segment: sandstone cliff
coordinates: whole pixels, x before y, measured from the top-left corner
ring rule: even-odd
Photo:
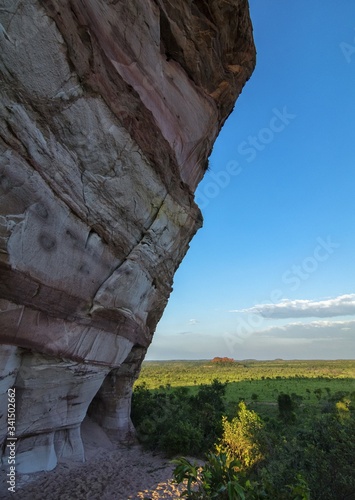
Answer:
[[[174,274],[203,219],[192,195],[203,175],[212,144],[254,67],[255,57],[247,0],[3,0],[0,12],[0,71],[1,75],[0,132],[0,434],[4,464],[6,468],[8,433],[7,418],[8,388],[16,388],[16,466],[19,473],[52,469],[63,456],[83,460],[80,426],[87,413],[117,440],[126,441],[133,433],[129,417],[132,386],[170,294]]]

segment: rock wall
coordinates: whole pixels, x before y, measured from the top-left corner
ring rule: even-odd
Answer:
[[[84,460],[80,426],[89,408],[90,416],[119,441],[127,441],[134,433],[130,419],[131,388],[170,294],[174,273],[188,249],[189,242],[203,222],[192,193],[204,174],[212,144],[254,67],[255,53],[247,0],[3,0],[0,12],[0,62],[1,84],[0,121],[0,426],[3,460],[6,465],[7,421],[7,389],[16,388],[16,456],[18,473],[53,469],[62,456]]]

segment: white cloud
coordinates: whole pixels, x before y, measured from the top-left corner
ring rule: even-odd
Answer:
[[[350,340],[355,340],[355,320],[345,321],[334,321],[321,320],[317,321],[313,321],[309,323],[295,322],[280,326],[271,326],[261,331],[254,333],[255,337],[259,338],[263,337],[267,338],[276,337],[284,338],[301,339],[320,340],[324,339],[337,341],[345,339]]]
[[[355,320],[347,321],[326,321],[319,320],[308,323],[294,322],[281,326],[271,326],[253,333],[249,336],[245,338],[241,344],[232,342],[228,339],[234,353],[233,357],[238,358],[237,353],[239,350],[257,353],[259,354],[251,356],[263,359],[273,359],[279,357],[283,358],[302,359],[352,359],[355,351]]]
[[[196,319],[190,319],[188,322],[189,325],[195,325],[199,323],[200,322]]]
[[[235,310],[230,312],[239,312],[257,314],[265,318],[288,318],[325,317],[330,317],[350,315],[355,315],[355,294],[349,294],[337,297],[319,301],[303,300],[291,300],[285,299],[276,304],[259,304],[247,309]]]

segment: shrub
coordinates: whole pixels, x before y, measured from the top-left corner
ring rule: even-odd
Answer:
[[[241,481],[244,478],[236,472],[240,467],[238,461],[228,459],[226,454],[219,454],[209,453],[206,458],[205,466],[199,468],[196,463],[192,463],[183,457],[172,461],[176,466],[173,472],[174,478],[177,483],[181,483],[187,480],[187,489],[181,494],[191,500],[210,500],[214,499],[223,500],[234,500],[245,499],[245,487],[242,486]]]
[[[230,421],[225,417],[222,418],[223,435],[216,446],[216,450],[219,454],[224,453],[229,460],[238,460],[243,470],[251,468],[259,461],[263,458],[261,440],[261,431],[263,428],[263,423],[255,411],[248,410],[244,402],[240,402],[238,408],[237,416]]]
[[[280,393],[277,400],[278,404],[279,414],[281,418],[287,422],[294,422],[295,420],[295,413],[294,415],[295,404],[289,394]]]
[[[137,386],[133,394],[131,415],[132,421],[136,428],[139,440],[148,448],[160,450],[171,456],[178,454],[185,454],[201,456],[212,448],[217,439],[221,436],[222,430],[221,418],[226,409],[224,400],[226,385],[215,379],[211,385],[202,385],[196,395],[191,395],[190,391],[186,388],[171,389],[170,387],[163,387],[156,391],[150,391],[143,385]]]
[[[205,466],[200,467],[183,457],[176,459],[171,462],[176,465],[173,472],[174,480],[179,484],[185,482],[186,488],[181,494],[189,500],[257,500],[262,499],[287,500],[310,500],[310,495],[308,486],[301,473],[297,473],[291,485],[286,485],[284,492],[274,489],[272,484],[269,482],[267,473],[261,474],[259,480],[252,480],[244,473],[240,471],[240,463],[236,460],[232,460],[228,459],[227,455],[222,453],[209,453],[206,458]]]

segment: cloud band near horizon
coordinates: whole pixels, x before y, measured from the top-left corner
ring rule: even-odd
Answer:
[[[301,318],[314,317],[322,318],[340,316],[355,315],[355,294],[348,294],[332,298],[318,301],[306,300],[291,300],[285,299],[276,304],[259,304],[247,309],[233,310],[230,312],[258,314],[264,318],[273,319]]]

